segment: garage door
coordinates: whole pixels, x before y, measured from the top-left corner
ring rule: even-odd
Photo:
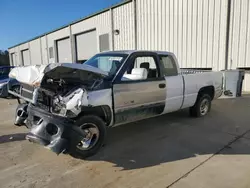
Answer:
[[[77,60],[78,62],[87,60],[88,59],[97,53],[97,41],[96,30],[92,31],[90,31],[82,34],[76,35],[76,44]]]
[[[30,59],[29,50],[23,50],[22,53],[22,61],[23,65],[30,65],[31,64]]]
[[[17,65],[15,53],[12,53],[11,56],[12,65],[15,66]]]
[[[72,62],[71,55],[70,39],[69,38],[65,38],[67,39],[59,40],[57,42],[57,59],[58,57],[57,61],[61,63],[70,62]]]

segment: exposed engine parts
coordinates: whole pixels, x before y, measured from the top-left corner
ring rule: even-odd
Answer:
[[[64,95],[62,95],[60,94],[53,97],[52,102],[51,112],[55,114],[57,114],[61,116],[66,116],[72,118],[72,117],[76,117],[81,111],[82,106],[88,106],[88,96],[87,91],[83,88],[74,88]]]

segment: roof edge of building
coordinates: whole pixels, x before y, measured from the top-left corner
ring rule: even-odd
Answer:
[[[108,11],[111,9],[113,9],[126,4],[132,2],[132,0],[125,0],[121,2],[111,6],[107,8],[105,8],[97,12],[84,17],[80,19],[74,21],[68,24],[64,25],[60,27],[45,33],[37,36],[28,40],[25,41],[12,46],[8,48],[8,50],[10,49],[26,43],[34,40],[49,34],[65,28],[69,26],[80,22],[90,18],[98,15]]]

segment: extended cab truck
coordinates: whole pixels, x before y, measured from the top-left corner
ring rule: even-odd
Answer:
[[[66,151],[75,156],[87,157],[95,154],[101,147],[105,141],[107,127],[110,127],[160,115],[186,108],[190,108],[190,115],[196,117],[205,116],[209,111],[211,107],[211,101],[219,97],[222,93],[223,74],[220,72],[214,72],[202,71],[198,72],[180,69],[175,54],[167,52],[135,51],[117,51],[113,52],[106,52],[97,54],[83,64],[72,64],[68,63],[50,64],[43,69],[39,68],[37,78],[42,78],[22,85],[23,92],[15,95],[26,100],[30,104],[20,104],[17,109],[16,120],[17,125],[25,125],[30,128],[30,132],[26,138],[31,141],[41,144],[55,152],[59,153]],[[25,80],[28,70],[28,66],[22,70],[17,68],[14,73],[10,75],[20,81]],[[32,89],[28,90],[32,84],[36,86]],[[15,94],[12,90],[8,92]]]

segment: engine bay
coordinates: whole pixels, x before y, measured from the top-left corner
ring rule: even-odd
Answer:
[[[18,67],[14,69],[10,74],[11,77],[16,79],[21,82],[23,90],[19,93],[11,92],[16,96],[23,99],[28,102],[49,112],[56,115],[71,118],[77,117],[82,110],[82,106],[83,107],[89,106],[88,96],[88,92],[102,89],[105,83],[108,73],[105,72],[97,68],[87,65],[81,64],[60,63],[56,64],[50,64],[46,66],[36,66]]]
[[[39,89],[38,90],[37,105],[45,109],[53,114],[66,117],[71,118],[77,117],[81,111],[83,106],[89,106],[88,99],[88,91],[92,91],[100,88],[103,82],[103,79],[97,78],[91,80],[87,80],[76,79],[71,77],[61,78],[53,78],[45,76]]]

